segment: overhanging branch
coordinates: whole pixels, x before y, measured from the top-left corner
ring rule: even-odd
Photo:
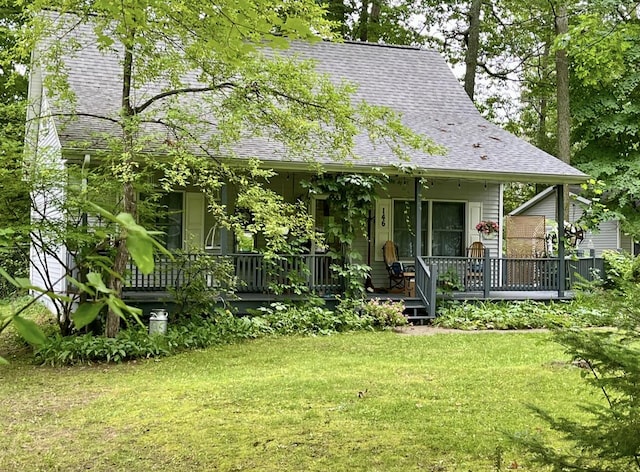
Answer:
[[[172,96],[184,94],[200,93],[219,90],[225,88],[235,88],[237,85],[231,82],[225,82],[215,86],[201,87],[191,87],[176,89],[160,93],[152,97],[140,105],[132,108],[134,114],[138,114],[142,112],[147,108],[157,101]]]

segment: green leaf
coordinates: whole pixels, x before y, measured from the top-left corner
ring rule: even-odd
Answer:
[[[75,286],[83,292],[93,296],[95,295],[95,290],[94,292],[93,288],[86,284],[80,282],[74,278],[70,276],[67,276],[67,280],[73,285]]]
[[[8,282],[17,287],[19,287],[19,285],[16,281],[12,276],[8,274],[8,272],[1,267],[0,268],[0,275],[5,278]]]
[[[118,298],[114,296],[110,296],[106,301],[107,305],[108,305],[110,310],[117,314],[120,318],[125,319],[125,316],[121,308],[121,307],[124,303]]]
[[[13,322],[19,334],[27,341],[32,344],[37,345],[43,345],[46,341],[46,337],[36,323],[30,320],[23,318],[19,316],[13,316]]]
[[[72,315],[72,318],[76,329],[80,329],[89,324],[97,317],[101,309],[105,306],[105,301],[99,302],[90,302],[82,303]]]
[[[7,360],[0,356],[0,365],[7,365],[10,363]]]
[[[102,293],[110,293],[112,292],[105,284],[100,273],[94,272],[89,272],[86,276],[88,282],[98,291]]]
[[[137,232],[130,232],[127,237],[126,241],[126,245],[135,263],[143,274],[147,275],[153,272],[154,268],[153,249],[153,243],[150,237],[145,238],[142,234]]]
[[[35,288],[31,283],[30,279],[28,278],[20,277],[16,277],[15,280],[20,288],[25,289]]]

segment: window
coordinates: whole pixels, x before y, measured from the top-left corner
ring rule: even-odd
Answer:
[[[330,211],[329,202],[324,198],[315,198],[315,230],[323,234],[324,238],[324,244],[316,246],[315,251],[321,253],[325,252],[330,249],[339,253],[340,245],[335,235],[328,231],[330,226],[334,224],[334,217],[330,215]]]
[[[463,256],[465,247],[464,236],[464,214],[465,204],[453,202],[433,202],[432,207],[433,211],[432,230],[432,248],[431,255],[436,256]]]
[[[465,248],[465,202],[440,202],[422,201],[421,250],[422,255],[443,256],[464,256]],[[415,257],[415,201],[394,200],[393,205],[393,240],[398,247],[398,258],[403,259],[409,259]]]
[[[414,201],[409,201],[395,200],[393,208],[393,240],[398,248],[398,256],[401,260],[415,257],[415,253],[414,249],[415,243],[415,226],[416,209]],[[422,243],[421,252],[424,256],[425,250],[428,246],[428,202],[424,201],[422,204],[422,230],[421,239]]]
[[[143,225],[150,228],[164,233],[157,236],[158,240],[168,249],[182,249],[183,245],[183,201],[184,195],[180,192],[171,192],[162,195],[156,199],[152,199],[147,195],[141,193],[139,205],[140,219]]]

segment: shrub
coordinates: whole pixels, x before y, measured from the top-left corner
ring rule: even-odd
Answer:
[[[191,316],[205,316],[218,308],[222,299],[233,297],[237,282],[230,259],[212,255],[201,251],[193,253],[185,253],[181,251],[174,251],[175,262],[171,267],[171,273],[175,278],[169,291],[173,295],[177,308],[172,317],[172,321]]]
[[[64,336],[58,335],[49,338],[47,343],[36,350],[36,360],[42,364],[57,365],[68,365],[98,362],[119,362],[132,359],[153,357],[167,355],[171,352],[167,344],[167,340],[159,336],[150,336],[141,330],[123,330],[114,338],[109,338],[87,334],[80,336]]]
[[[105,338],[87,334],[80,336],[55,336],[36,351],[36,360],[42,364],[57,365],[80,364],[98,362],[119,362],[135,359],[170,355],[183,350],[201,348],[269,335],[327,335],[338,332],[367,329],[403,324],[407,322],[402,314],[403,304],[375,301],[364,303],[346,304],[334,311],[326,309],[320,300],[313,299],[302,303],[287,303],[277,302],[254,311],[254,316],[237,317],[227,310],[217,309],[205,317],[184,318],[177,323],[169,325],[166,335],[149,335],[145,329],[138,328],[121,331],[116,338]]]
[[[587,326],[609,326],[615,322],[616,312],[594,305],[590,306],[584,302],[584,298],[580,301],[570,302],[555,302],[545,303],[532,301],[512,302],[450,302],[442,306],[439,310],[439,315],[434,321],[434,325],[442,327],[470,330],[495,329],[499,330]]]
[[[83,364],[97,362],[119,362],[135,359],[167,356],[184,350],[202,348],[261,336],[267,332],[263,324],[248,318],[235,317],[229,311],[224,314],[218,313],[215,318],[205,319],[194,318],[169,327],[165,335],[149,335],[145,329],[139,327],[121,331],[116,338],[107,338],[90,334],[63,337],[59,335],[49,338],[47,343],[36,351],[36,360],[42,364],[57,365]]]
[[[604,251],[602,255],[604,260],[605,284],[605,288],[620,290],[626,281],[632,281],[636,282],[640,281],[640,259],[628,253],[615,251]]]
[[[554,337],[565,349],[568,354],[584,368],[584,376],[592,387],[603,396],[603,403],[585,403],[586,399],[576,398],[577,402],[589,416],[582,421],[564,418],[556,418],[539,409],[533,409],[571,445],[563,450],[557,448],[557,438],[546,439],[540,435],[527,435],[516,437],[518,442],[528,447],[536,462],[549,465],[556,471],[575,470],[604,472],[640,470],[640,402],[640,349],[640,286],[621,275],[620,294],[616,299],[611,298],[612,309],[621,315],[616,320],[615,330],[559,330]],[[619,270],[622,266],[615,266],[615,271]],[[622,260],[616,258],[616,263]]]
[[[58,365],[100,362],[119,362],[135,359],[170,355],[183,350],[200,348],[270,335],[328,335],[339,332],[389,327],[407,324],[404,314],[404,304],[400,302],[373,300],[366,302],[358,300],[343,300],[335,311],[327,309],[322,299],[312,298],[303,302],[291,303],[276,302],[253,311],[252,316],[236,317],[228,310],[217,307],[204,316],[183,317],[169,325],[166,335],[150,335],[140,327],[121,331],[116,338],[97,337],[90,334],[79,336],[55,336],[36,351],[36,360],[43,364]]]
[[[380,328],[399,326],[406,325],[408,322],[406,317],[403,313],[405,306],[404,302],[397,302],[390,300],[373,299],[366,302],[362,305],[362,314],[371,318],[373,326]]]
[[[10,275],[14,278],[24,278],[29,276],[29,243],[25,241],[22,235],[11,227],[11,225],[6,226],[0,227],[0,266]],[[16,287],[12,284],[4,277],[0,277],[0,300],[15,295],[17,291]],[[25,209],[28,215],[28,204]]]
[[[285,335],[297,334],[310,335],[326,335],[334,333],[367,328],[371,326],[371,320],[361,316],[353,310],[340,309],[333,311],[324,307],[321,301],[312,300],[301,304],[277,302],[273,303],[267,307],[262,307],[255,311],[272,334]]]
[[[53,335],[58,332],[58,328],[54,318],[47,308],[39,303],[33,303],[33,298],[25,296],[16,298],[7,298],[0,300],[0,328],[5,327],[0,333],[0,356],[5,357],[13,357],[19,354],[22,355],[32,352],[31,346],[18,332],[12,322],[8,323],[13,314],[21,310],[20,314],[21,318],[35,322],[40,328],[46,336]]]

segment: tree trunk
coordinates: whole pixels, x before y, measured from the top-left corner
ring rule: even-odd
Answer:
[[[563,162],[570,163],[570,148],[571,144],[570,137],[571,120],[570,109],[569,82],[569,65],[566,49],[557,49],[555,58],[556,70],[557,123],[558,156]],[[555,29],[556,37],[568,33],[568,17],[566,5],[560,5],[555,16]],[[569,200],[568,195],[568,186],[565,184],[564,189],[565,200],[564,219],[568,219]]]
[[[134,115],[134,110],[131,104],[133,61],[132,49],[125,46],[125,51],[123,63],[123,87],[121,108],[123,137],[123,159],[127,162],[132,162],[134,158],[134,148],[133,144],[134,134],[131,128],[131,119]],[[129,254],[125,244],[126,230],[123,229],[118,240],[113,267],[114,272],[121,277],[111,276],[109,288],[115,291],[119,298],[122,294],[122,276],[125,272],[129,258]],[[122,201],[123,211],[136,217],[136,208],[135,193],[132,176],[124,176],[122,191]],[[114,337],[119,333],[120,316],[112,310],[108,310],[105,331],[105,337]],[[133,44],[133,39],[129,44]]]
[[[539,103],[537,131],[536,136],[536,146],[550,153],[547,131],[548,99],[546,93],[540,94]],[[549,66],[549,42],[545,41],[543,52],[540,59],[539,72],[539,80],[543,81],[547,77]]]
[[[369,20],[367,24],[367,28],[368,32],[367,34],[368,38],[367,40],[371,42],[378,42],[380,36],[379,25],[381,9],[381,0],[372,0],[371,7],[371,11],[369,16]]]
[[[368,41],[368,30],[369,14],[368,10],[369,4],[369,0],[363,0],[360,13],[358,25],[358,37],[360,41]]]
[[[466,65],[464,81],[464,88],[468,96],[473,100],[475,92],[475,82],[479,51],[480,23],[480,16],[483,0],[472,0],[469,12],[468,11],[469,26],[467,34],[467,48],[465,56],[465,65]]]

